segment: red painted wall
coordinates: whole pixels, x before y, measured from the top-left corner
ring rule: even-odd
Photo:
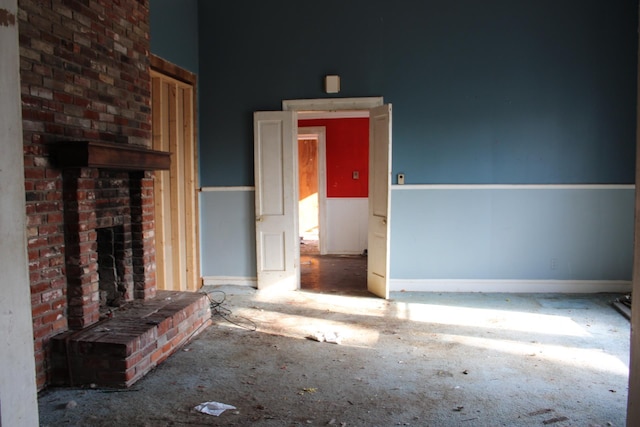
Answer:
[[[369,118],[351,118],[347,119],[325,119],[299,120],[298,127],[322,126],[326,127],[326,169],[327,197],[368,197],[368,172]],[[353,171],[359,171],[359,179],[353,179]]]

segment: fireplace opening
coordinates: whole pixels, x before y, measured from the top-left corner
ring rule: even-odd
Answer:
[[[64,223],[65,255],[67,277],[68,325],[70,329],[83,329],[114,313],[113,307],[138,299],[152,298],[156,295],[153,211],[153,180],[151,172],[69,167],[63,170]]]
[[[124,227],[120,226],[110,227],[96,229],[97,235],[98,269],[100,308],[101,312],[108,311],[110,307],[120,307],[127,299],[127,289],[124,278],[125,266],[125,259],[124,255],[125,251]]]

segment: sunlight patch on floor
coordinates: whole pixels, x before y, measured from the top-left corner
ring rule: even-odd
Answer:
[[[578,337],[589,337],[590,333],[568,317],[563,316],[479,308],[446,306],[430,304],[410,303],[396,303],[397,311],[396,315],[400,319],[436,324],[475,327],[488,329],[518,331],[552,335],[562,335]]]
[[[445,342],[456,343],[461,345],[524,357],[533,365],[539,362],[544,363],[553,362],[568,366],[609,373],[626,377],[629,371],[628,365],[615,356],[607,353],[597,348],[580,348],[573,346],[552,345],[535,342],[529,343],[522,341],[450,334],[438,334],[437,339]]]
[[[380,334],[377,330],[350,322],[344,322],[321,319],[301,315],[283,314],[279,312],[271,312],[259,309],[242,309],[236,311],[236,315],[253,319],[258,326],[258,332],[278,335],[298,339],[307,339],[319,332],[325,334],[336,333],[341,337],[341,345],[361,347],[372,347],[378,342]],[[227,324],[228,327],[238,327],[231,324]]]
[[[255,295],[254,301],[259,302],[300,305],[302,307],[307,305],[316,306],[323,310],[327,310],[338,313],[364,315],[378,317],[382,317],[386,315],[389,308],[394,303],[375,297],[360,297],[299,291],[291,293],[261,292]]]

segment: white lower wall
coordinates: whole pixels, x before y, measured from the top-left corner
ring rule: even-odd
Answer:
[[[2,274],[2,294],[0,302],[0,426],[35,426],[39,425],[36,386],[32,322],[26,244],[25,204],[21,115],[17,15],[17,0],[0,0],[0,96],[0,183],[2,198],[0,205],[0,234],[2,241],[0,248],[0,270]]]
[[[325,246],[327,254],[360,254],[367,248],[368,218],[368,198],[328,198],[326,202],[326,215]]]

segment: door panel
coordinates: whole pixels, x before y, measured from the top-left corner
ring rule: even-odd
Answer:
[[[261,239],[262,241],[262,265],[264,271],[276,272],[286,270],[285,234],[286,233],[262,233]]]
[[[283,147],[282,122],[278,121],[265,121],[259,122],[259,143],[257,159],[259,163],[257,177],[262,192],[259,198],[259,208],[261,215],[280,216],[284,215],[284,178]]]
[[[298,227],[297,172],[295,167],[297,156],[297,125],[294,112],[255,112],[254,117],[254,143],[256,231],[257,271],[258,289],[296,290],[299,286],[299,250]]]
[[[368,252],[367,285],[370,292],[385,299],[389,298],[389,247],[390,203],[391,161],[391,105],[384,105],[370,110],[370,136],[369,185]]]

